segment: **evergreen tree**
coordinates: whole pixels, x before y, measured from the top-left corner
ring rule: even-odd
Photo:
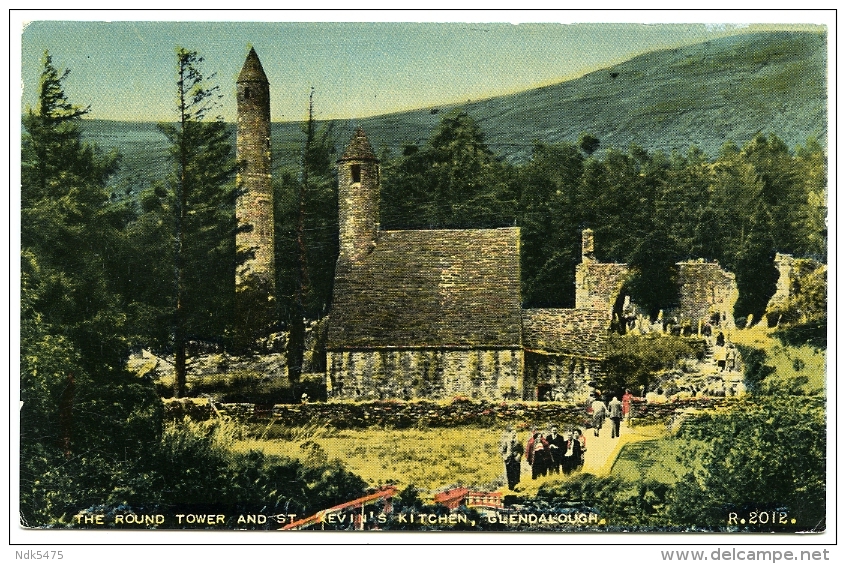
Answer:
[[[521,169],[519,184],[522,188],[520,197],[521,259],[522,294],[525,307],[573,307],[575,300],[573,274],[580,259],[580,217],[575,204],[578,186],[584,171],[584,158],[578,147],[572,144],[548,145],[536,143],[533,150],[532,160]]]
[[[827,158],[824,150],[819,143],[809,138],[804,147],[798,147],[796,151],[796,165],[798,169],[798,177],[803,184],[807,197],[805,209],[803,216],[803,254],[825,260],[827,249]]]
[[[132,230],[149,244],[129,266],[146,285],[138,291],[150,301],[135,310],[142,319],[150,323],[148,334],[158,346],[169,345],[173,350],[176,376],[174,395],[180,398],[185,392],[189,341],[222,342],[230,330],[233,317],[235,254],[235,183],[236,162],[233,156],[231,133],[221,117],[211,117],[221,96],[216,85],[211,85],[200,69],[204,58],[181,47],[177,50],[177,123],[160,123],[159,128],[169,141],[172,170],[166,181],[147,190],[141,196],[142,213]],[[168,327],[167,335],[160,327]]]
[[[291,381],[297,381],[303,370],[305,347],[305,320],[318,320],[328,314],[331,302],[335,263],[338,257],[338,206],[337,183],[332,156],[335,150],[331,123],[319,127],[314,116],[313,91],[310,95],[308,115],[303,127],[304,139],[300,168],[283,171],[276,185],[277,218],[276,235],[277,287],[280,305],[280,316],[288,330],[287,353],[288,374]],[[313,359],[311,369],[319,371],[322,367],[317,354]]]
[[[654,320],[661,310],[678,307],[679,295],[677,280],[678,267],[676,263],[685,258],[681,248],[686,244],[689,228],[686,222],[696,204],[690,189],[685,188],[672,176],[670,160],[661,151],[650,154],[638,147],[631,147],[630,154],[639,163],[638,182],[641,199],[636,208],[637,224],[631,227],[631,234],[626,243],[632,247],[626,259],[632,272],[626,284],[632,298]]]
[[[516,188],[516,173],[510,166],[496,159],[486,144],[483,133],[476,121],[463,111],[456,110],[445,115],[425,146],[419,149],[407,144],[397,162],[389,163],[384,169],[382,188],[382,210],[383,224],[390,228],[488,228],[514,225],[519,194]]]
[[[113,260],[129,212],[125,206],[112,204],[105,186],[118,161],[116,154],[105,155],[81,141],[80,120],[88,111],[69,102],[62,86],[70,71],[57,71],[48,52],[44,55],[37,109],[29,109],[23,118],[21,206],[22,219],[21,282],[21,516],[25,523],[34,526],[54,523],[86,501],[90,493],[108,491],[115,477],[156,440],[161,426],[161,407],[150,384],[125,372],[129,329],[116,286],[118,273]]]
[[[721,263],[736,274],[740,296],[735,307],[735,315],[742,318],[752,313],[754,321],[760,319],[774,290],[778,274],[772,263],[776,252],[801,254],[813,236],[808,232],[809,194],[801,177],[800,168],[786,146],[777,136],[758,134],[742,148],[726,143],[714,167],[715,171],[709,208],[714,219],[710,229],[698,236],[700,240],[712,239],[711,245]]]
[[[104,154],[81,140],[80,121],[89,109],[73,105],[65,96],[62,84],[69,74],[68,70],[61,72],[54,67],[50,55],[44,54],[38,109],[29,109],[23,119],[21,198],[21,229],[22,247],[37,264],[38,281],[35,286],[40,287],[34,307],[48,325],[61,328],[81,350],[88,369],[113,368],[120,365],[125,349],[121,330],[114,331],[115,326],[122,326],[121,316],[105,314],[114,310],[117,298],[108,285],[107,273],[117,234],[127,217],[123,206],[112,206],[105,186],[107,178],[116,170],[119,160],[117,153]]]

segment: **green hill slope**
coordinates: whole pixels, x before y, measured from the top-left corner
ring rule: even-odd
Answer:
[[[827,131],[826,36],[802,32],[779,32],[740,35],[676,49],[652,52],[574,80],[505,96],[448,106],[335,122],[339,151],[357,126],[363,126],[377,151],[385,147],[395,152],[406,142],[424,142],[445,112],[460,106],[479,122],[492,149],[515,163],[527,160],[534,140],[549,142],[575,141],[581,131],[588,131],[600,138],[603,147],[627,148],[633,142],[651,150],[685,150],[694,143],[713,157],[726,140],[745,142],[758,131],[773,132],[793,147],[813,137],[825,146]],[[167,145],[153,124],[89,121],[84,124],[87,138],[106,148],[118,147],[125,155],[124,167],[115,183],[134,187],[160,177]],[[273,123],[272,132],[276,167],[297,162],[303,136],[298,123]]]
[[[603,146],[625,148],[634,142],[649,149],[684,150],[694,143],[712,156],[726,140],[746,141],[759,130],[776,133],[792,147],[812,136],[825,145],[826,125],[826,39],[821,35],[785,32],[736,36],[684,48],[648,53],[610,68],[599,70],[571,81],[508,96],[464,104],[463,108],[480,123],[493,150],[517,162],[529,157],[533,138],[547,142],[575,141],[581,131],[588,131],[599,137]],[[395,147],[400,133],[407,132],[406,140],[425,140],[440,117],[425,110],[361,120],[374,143]]]

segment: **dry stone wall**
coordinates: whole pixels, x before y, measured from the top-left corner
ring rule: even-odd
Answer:
[[[317,423],[340,429],[377,427],[382,428],[446,428],[467,425],[487,426],[498,432],[507,424],[513,424],[520,430],[535,426],[542,428],[554,423],[563,428],[572,427],[589,428],[591,418],[584,405],[558,402],[513,402],[477,400],[459,397],[448,401],[401,401],[395,400],[359,402],[337,401],[303,404],[281,404],[274,406],[271,412],[255,410],[252,419],[265,421],[272,416],[290,427]],[[697,411],[723,407],[745,401],[741,398],[697,398],[657,404],[638,401],[632,403],[632,424],[664,424],[669,426]],[[199,405],[183,400],[165,402],[165,419],[180,421],[185,417],[200,420],[218,417],[208,404]]]

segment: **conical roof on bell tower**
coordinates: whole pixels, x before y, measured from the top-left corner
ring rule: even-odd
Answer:
[[[377,161],[379,160],[376,156],[368,139],[363,129],[359,127],[350,141],[343,155],[338,161],[360,160]]]
[[[263,68],[254,48],[251,48],[236,82],[238,83],[245,82],[257,82],[268,83],[268,80]]]

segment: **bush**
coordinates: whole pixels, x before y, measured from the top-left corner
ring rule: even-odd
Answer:
[[[563,482],[542,484],[536,498],[551,508],[576,508],[583,511],[593,511],[605,518],[611,528],[630,528],[662,526],[666,527],[667,522],[663,512],[671,489],[669,485],[650,480],[636,481],[623,480],[614,476],[606,477],[599,477],[589,474],[581,474],[570,480]]]
[[[765,364],[767,357],[766,351],[758,348],[741,345],[736,345],[743,361],[744,371],[744,378],[750,391],[759,391],[762,383],[765,379],[776,371],[775,367]]]
[[[83,512],[107,515],[118,513],[145,512],[171,513],[177,508],[182,512],[237,514],[264,512],[295,514],[303,518],[322,509],[363,495],[367,485],[361,478],[345,470],[337,461],[317,456],[304,463],[289,458],[269,456],[257,451],[242,453],[231,450],[232,445],[243,433],[239,424],[219,421],[194,422],[188,418],[166,425],[160,440],[147,446],[136,458],[116,460],[100,456],[77,457],[65,461],[58,452],[34,449],[27,464],[42,469],[40,476],[22,482],[22,523],[26,526],[74,526],[72,516]],[[229,521],[217,526],[233,529],[235,517],[228,517]],[[276,521],[266,523],[264,527],[278,527]]]
[[[751,511],[785,511],[788,516],[788,524],[778,530],[821,531],[825,529],[825,461],[826,445],[824,397],[798,397],[760,398],[755,402],[744,402],[727,412],[699,416],[685,421],[680,429],[679,438],[688,439],[690,446],[681,456],[692,469],[694,460],[703,470],[690,473],[677,483],[667,515],[674,521],[699,527],[726,529],[730,511],[745,516]],[[772,523],[759,527],[746,525],[749,530],[772,530]]]
[[[638,389],[643,386],[649,388],[656,375],[662,371],[679,367],[682,360],[696,358],[697,351],[688,340],[680,337],[665,335],[628,335],[622,336],[612,335],[609,348],[612,352],[601,365],[606,375],[600,382],[602,388],[611,390]]]
[[[769,306],[767,312],[767,320],[770,327],[782,324],[804,324],[826,318],[827,309],[827,265],[823,265],[812,259],[796,259],[793,263],[793,268],[790,278],[790,293],[789,297]]]
[[[199,506],[229,513],[259,509],[266,506],[268,511],[306,516],[319,510],[362,495],[367,485],[362,479],[346,471],[338,462],[316,457],[304,464],[288,458],[268,456],[258,451],[243,453],[233,452],[230,447],[241,436],[241,426],[235,423],[219,422],[196,423],[186,420],[168,426],[158,451],[144,467],[147,478],[138,490],[124,500],[112,499],[112,503],[122,501],[131,505],[180,506]]]

